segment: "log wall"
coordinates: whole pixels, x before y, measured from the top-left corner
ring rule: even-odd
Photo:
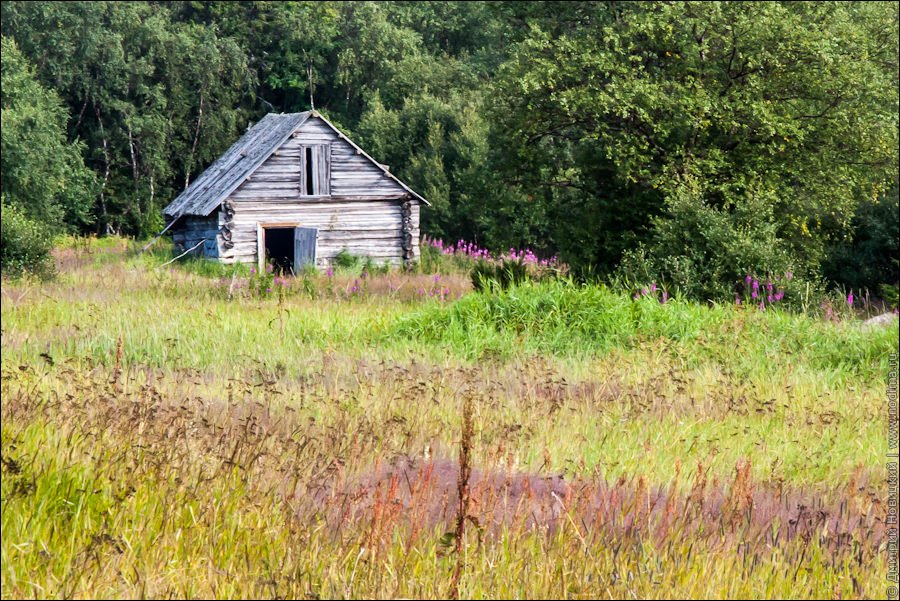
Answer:
[[[206,254],[227,263],[240,262],[257,262],[257,226],[281,224],[319,229],[316,266],[327,267],[344,248],[350,254],[396,265],[418,259],[420,202],[320,119],[311,117],[239,187],[235,190],[217,211],[207,219],[187,217],[183,228],[175,234],[185,250],[202,238],[212,234],[216,241],[206,249]],[[328,195],[308,196],[302,194],[305,175],[302,168],[302,156],[306,145],[327,144],[330,158]]]

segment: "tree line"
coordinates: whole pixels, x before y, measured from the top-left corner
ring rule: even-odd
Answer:
[[[244,131],[269,111],[292,112],[317,108],[434,204],[422,219],[426,234],[472,241],[493,249],[528,245],[566,260],[577,274],[659,281],[697,298],[727,298],[743,275],[793,271],[799,279],[890,292],[898,281],[898,6],[894,3],[858,2],[173,2],[2,2],[2,172],[4,269],[17,240],[61,232],[149,236],[163,228],[161,209]]]

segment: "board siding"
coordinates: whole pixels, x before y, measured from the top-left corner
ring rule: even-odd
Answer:
[[[174,229],[173,236],[174,249],[177,255],[191,248],[203,241],[201,245],[190,254],[195,255],[204,255],[210,258],[220,258],[222,250],[218,219],[216,213],[208,218],[195,217],[185,217],[180,225]]]
[[[364,156],[319,118],[310,117],[228,197],[224,204],[230,205],[234,212],[228,224],[231,234],[230,243],[226,246],[220,232],[214,248],[216,258],[225,263],[258,262],[258,225],[284,224],[289,227],[317,228],[316,266],[327,267],[342,250],[383,263],[401,265],[403,261],[402,203],[410,198],[414,259],[419,257],[420,202],[398,183]],[[327,163],[328,194],[313,197],[301,195],[303,179],[301,152],[306,145],[324,145],[321,150],[330,149],[330,159]],[[174,236],[182,236],[184,243],[217,233],[225,224],[224,212],[221,208],[209,218],[185,218],[192,228],[189,236],[180,230]]]
[[[408,192],[318,118],[310,118],[247,179],[229,198],[235,210],[231,226],[233,247],[220,254],[220,260],[227,262],[257,262],[257,224],[284,224],[318,229],[316,266],[327,267],[342,250],[361,257],[369,257],[376,261],[399,265],[403,263],[401,202],[410,196]],[[301,195],[303,179],[301,154],[305,145],[327,145],[331,152],[327,167],[329,194],[311,197]],[[414,256],[419,257],[419,201],[412,200]]]
[[[232,225],[232,247],[220,258],[226,262],[255,262],[257,258],[257,224],[284,224],[288,226],[314,228],[318,229],[316,265],[320,267],[330,265],[337,254],[344,248],[351,254],[397,265],[402,264],[401,200],[375,200],[301,204],[260,199],[252,202],[235,201]],[[418,219],[414,218],[413,238],[418,239]],[[418,211],[413,210],[414,217]]]
[[[314,228],[298,228],[294,229],[294,269],[295,273],[299,273],[307,265],[315,265],[315,261],[317,249],[317,230]]]

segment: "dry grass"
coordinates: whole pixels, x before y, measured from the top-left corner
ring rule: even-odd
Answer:
[[[2,580],[4,597],[447,597],[624,598],[628,597],[861,598],[882,596],[887,567],[883,423],[872,419],[881,409],[883,387],[868,376],[879,367],[856,365],[832,373],[808,361],[761,354],[755,364],[729,354],[729,335],[739,339],[748,331],[729,320],[699,343],[711,360],[698,360],[690,347],[651,337],[605,353],[535,355],[524,347],[473,363],[461,346],[428,344],[391,333],[408,312],[441,305],[436,299],[336,296],[327,303],[298,293],[269,299],[224,299],[213,280],[179,270],[162,274],[108,250],[96,256],[87,251],[63,264],[60,280],[44,285],[3,282],[2,439]]]

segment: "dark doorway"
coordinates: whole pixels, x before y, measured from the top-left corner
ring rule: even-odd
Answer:
[[[283,274],[292,274],[294,263],[294,228],[265,228],[265,252],[267,264],[272,264],[276,273]]]

